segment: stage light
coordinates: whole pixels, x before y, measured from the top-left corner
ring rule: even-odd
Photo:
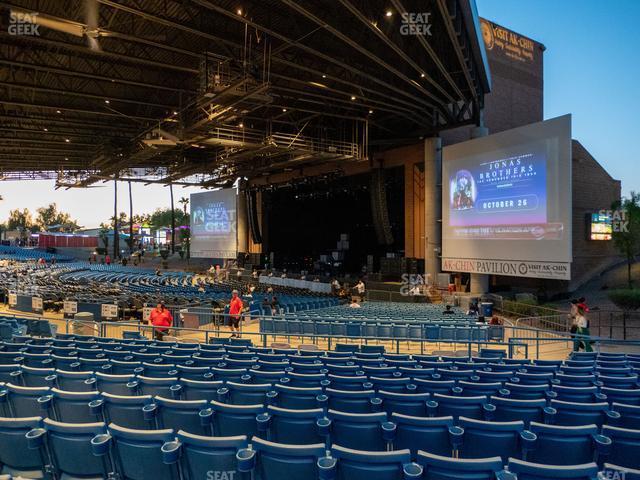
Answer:
[[[286,108],[282,108],[282,112],[286,112],[288,110]]]
[[[391,17],[393,14],[394,13],[390,10],[388,10],[385,12],[385,16],[387,17]]]
[[[322,78],[326,78],[326,74],[324,74],[323,73]]]
[[[177,111],[173,111],[173,115],[177,115],[179,113]]]
[[[423,73],[421,73],[421,78],[424,78],[425,76],[425,74]]]
[[[373,114],[373,110],[369,110],[368,114],[369,112],[369,114]]]
[[[237,11],[237,15],[242,15],[242,9],[238,8]]]
[[[57,115],[58,114],[61,114],[61,111],[60,110],[56,110]]]
[[[68,161],[68,157],[65,157],[65,161]]]
[[[239,128],[244,128],[244,124],[242,122],[238,124]]]
[[[356,97],[355,96],[351,96],[351,100],[354,101],[356,100]]]
[[[110,104],[110,101],[108,100],[103,101],[107,104]]]
[[[70,143],[70,139],[66,138],[65,141],[66,143]]]
[[[48,132],[48,128],[44,128],[44,130],[43,128],[44,132]]]

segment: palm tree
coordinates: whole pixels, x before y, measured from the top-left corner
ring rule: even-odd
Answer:
[[[179,203],[183,205],[183,210],[186,217],[187,214],[187,208],[189,204],[190,201],[189,198],[185,197],[181,197],[179,201]],[[0,199],[1,201],[1,197]]]

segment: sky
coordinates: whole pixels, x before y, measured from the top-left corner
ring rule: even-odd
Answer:
[[[476,0],[479,15],[545,45],[544,60],[544,117],[547,119],[572,113],[572,134],[614,178],[622,181],[622,193],[627,196],[630,191],[640,191],[640,115],[637,110],[640,105],[640,15],[640,0]]]
[[[613,177],[622,181],[623,195],[640,190],[640,125],[638,109],[640,105],[640,33],[640,0],[475,0],[481,16],[542,43],[547,47],[544,56],[544,118],[551,118],[569,113],[573,115],[573,138],[579,140]],[[28,207],[32,212],[55,201],[60,209],[69,213],[87,228],[96,227],[113,215],[113,181],[103,188],[55,190],[53,181],[0,181],[0,222],[5,221],[11,209]],[[153,185],[133,184],[134,212],[147,214],[158,208],[170,207],[169,187]],[[128,190],[126,185],[119,184],[119,211],[128,212]],[[178,208],[177,199],[199,189],[174,187],[174,197]]]

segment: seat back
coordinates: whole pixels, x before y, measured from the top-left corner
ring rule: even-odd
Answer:
[[[114,465],[120,477],[130,480],[143,480],[151,478],[155,480],[171,480],[178,477],[177,466],[163,464],[162,446],[174,440],[174,433],[172,429],[158,430],[136,430],[124,428],[114,424],[110,424],[108,430],[113,442]]]
[[[174,400],[161,397],[154,397],[154,403],[157,408],[157,428],[164,429],[182,430],[197,435],[211,435],[210,419],[210,415],[202,417],[201,412],[208,408],[208,402],[205,400]]]
[[[451,416],[456,419],[461,416],[478,419],[484,418],[484,406],[487,402],[487,397],[483,396],[465,397],[459,397],[437,394],[433,394],[433,400],[438,404],[435,408],[435,416]]]
[[[264,405],[234,405],[226,404],[215,401],[211,401],[210,406],[213,410],[213,430],[215,436],[226,436],[249,435],[254,436],[257,432],[257,425],[256,416],[266,411]]]
[[[327,416],[331,422],[331,443],[350,448],[355,448],[368,451],[385,451],[387,448],[387,442],[383,435],[383,423],[387,422],[387,417],[386,413],[369,413],[359,414],[340,412],[329,409]]]
[[[177,438],[181,445],[180,458],[181,469],[185,480],[198,480],[210,478],[211,472],[226,472],[229,479],[233,478],[237,471],[237,464],[236,455],[239,450],[247,447],[247,436],[222,437],[199,436],[181,430],[177,434]]]
[[[9,405],[13,418],[45,416],[48,416],[48,412],[43,409],[43,405],[37,400],[42,397],[51,394],[51,389],[48,387],[23,387],[14,385],[10,383],[4,386],[8,392]]]
[[[635,429],[640,431],[640,406],[630,405],[625,404],[621,403],[612,403],[612,409],[620,414],[621,418],[619,423],[627,428]]]
[[[97,372],[95,373],[96,383],[96,389],[100,392],[123,396],[131,395],[135,393],[134,388],[127,385],[135,381],[136,377],[132,374],[128,375],[116,375]]]
[[[607,422],[609,416],[609,406],[607,402],[593,403],[580,403],[568,402],[557,400],[552,400],[549,405],[556,409],[557,413],[554,418],[554,423],[558,425],[575,426],[590,424],[595,424],[600,426]]]
[[[382,408],[389,416],[393,413],[398,413],[409,416],[424,417],[428,416],[427,403],[431,398],[431,394],[427,393],[402,393],[390,392],[383,390],[379,390],[378,396],[382,401]]]
[[[69,392],[54,388],[50,391],[53,396],[53,415],[58,422],[73,423],[94,423],[102,420],[98,414],[92,412],[89,406],[89,403],[100,398],[100,394],[96,391],[90,392]]]
[[[569,426],[547,425],[532,422],[529,429],[537,435],[536,448],[527,454],[527,461],[555,465],[577,465],[593,461],[594,455],[594,435],[599,434],[597,425]]]
[[[219,391],[219,395],[218,400],[222,402],[237,405],[250,405],[267,404],[267,394],[273,390],[273,386],[270,384],[244,384],[232,382],[227,382]]]
[[[495,410],[491,415],[491,420],[499,422],[524,421],[525,425],[529,425],[531,421],[538,422],[544,422],[545,418],[546,399],[542,398],[533,400],[522,400],[498,397],[494,396],[490,398],[490,403],[495,406]]]
[[[268,440],[278,443],[304,445],[325,442],[325,438],[319,431],[317,421],[324,417],[324,410],[319,408],[303,410],[295,410],[276,407],[272,406],[268,406],[267,411],[269,418]]]
[[[89,371],[79,372],[81,371],[72,371],[56,370],[56,385],[60,390],[78,392],[85,392],[96,391],[96,381],[93,372]]]
[[[46,418],[43,423],[47,433],[47,446],[49,450],[54,468],[58,477],[64,475],[72,477],[83,477],[106,478],[111,470],[109,464],[100,457],[93,455],[91,442],[94,437],[106,433],[106,425],[102,422],[77,424],[63,423]]]
[[[136,381],[138,384],[138,390],[142,395],[159,396],[170,398],[172,397],[172,387],[178,384],[178,377],[157,378],[142,376],[137,376]]]
[[[423,478],[420,476],[421,470],[417,465],[411,463],[411,458],[409,450],[399,450],[388,452],[371,452],[355,450],[336,445],[331,448],[331,456],[336,459],[336,480],[392,479],[411,478]],[[403,473],[405,468],[414,475],[411,477],[403,477]]]
[[[182,387],[181,398],[185,400],[205,400],[209,401],[218,399],[218,390],[223,387],[223,381],[203,381],[181,378],[179,383]]]
[[[391,416],[391,420],[396,426],[395,435],[393,439],[393,448],[396,450],[407,449],[411,450],[412,458],[415,459],[419,449],[423,449],[438,455],[448,456],[452,455],[452,446],[450,440],[449,429],[454,426],[454,422],[453,417],[418,417],[405,415],[394,412]]]
[[[18,475],[25,472],[38,472],[42,470],[42,457],[38,450],[29,449],[26,434],[33,429],[41,428],[43,424],[41,417],[35,416],[36,417],[16,418],[0,418],[0,464],[11,470],[14,475]]]
[[[608,437],[613,441],[610,454],[607,458],[608,461],[614,464],[633,469],[640,469],[640,430],[636,430],[625,428],[614,427],[606,425],[602,427],[602,434]]]
[[[287,385],[275,385],[274,388],[278,395],[277,398],[277,406],[287,409],[313,409],[319,407],[318,396],[323,394],[323,390],[321,387],[307,388],[291,387]]]
[[[506,422],[490,422],[460,417],[458,425],[464,429],[463,441],[459,451],[460,458],[483,458],[500,456],[505,464],[509,457],[514,457],[518,458],[521,456],[520,445],[520,434],[525,428],[524,422],[520,421]]]
[[[102,395],[104,419],[108,423],[114,423],[125,428],[136,429],[147,429],[152,428],[152,422],[144,418],[143,409],[144,406],[153,403],[152,397],[148,395],[144,396],[122,396],[103,393]]]
[[[500,457],[494,457],[479,459],[462,459],[440,456],[429,453],[423,451],[419,451],[417,457],[417,463],[423,467],[425,478],[432,480],[493,480],[497,473],[503,469],[503,463]]]
[[[325,456],[325,447],[323,443],[308,445],[284,445],[264,440],[255,436],[251,442],[257,456],[257,478],[264,480],[280,480],[284,479],[299,480],[318,478],[318,469],[317,465],[318,459]]]

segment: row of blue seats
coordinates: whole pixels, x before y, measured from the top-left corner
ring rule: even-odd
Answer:
[[[384,452],[362,451],[335,444],[328,448],[324,442],[302,445],[288,445],[267,440],[257,436],[215,437],[201,436],[170,429],[141,431],[101,422],[81,425],[63,423],[35,417],[16,420],[0,419],[0,461],[5,472],[35,474],[53,473],[57,478],[120,478],[132,480],[221,479],[251,478],[255,480],[317,480],[395,480],[400,479],[457,480],[549,480],[560,478],[567,480],[595,480],[599,471],[618,474],[629,480],[640,473],[622,464],[633,458],[635,444],[624,444],[624,448],[612,448],[607,458],[611,463],[599,465],[591,459],[575,464],[545,464],[499,456],[474,457],[488,450],[495,450],[482,429],[471,423],[472,435],[462,443],[460,452],[471,452],[470,458],[453,458],[419,450],[400,449]],[[553,459],[566,460],[562,453],[568,451],[571,458],[579,457],[585,449],[579,437],[564,442],[550,434],[546,447]],[[500,429],[495,429],[506,452],[515,450]],[[619,437],[613,436],[608,445],[615,445]],[[604,437],[597,440],[599,445],[605,444]],[[593,442],[594,436],[588,436],[588,441]],[[563,449],[552,448],[554,443]]]
[[[301,335],[331,336],[349,338],[389,339],[406,341],[419,340],[461,342],[485,342],[491,340],[502,340],[504,336],[504,329],[500,326],[454,326],[431,323],[427,324],[423,323],[410,324],[361,322],[294,320],[295,319],[281,319],[264,317],[260,319],[260,333],[270,335],[294,336]]]
[[[640,406],[640,388],[631,389],[579,384],[575,386],[570,382],[528,384],[527,373],[516,372],[511,378],[512,372],[476,372],[475,376],[452,379],[442,369],[440,374],[431,369],[419,369],[420,376],[412,375],[411,369],[400,368],[391,375],[375,376],[379,369],[374,367],[358,373],[363,375],[336,375],[329,373],[298,373],[294,371],[271,371],[247,369],[231,369],[143,363],[139,366],[131,366],[125,371],[110,373],[111,364],[104,365],[97,371],[72,371],[50,368],[36,368],[18,365],[0,365],[0,382],[29,387],[54,387],[72,391],[102,390],[99,384],[106,383],[118,388],[119,393],[134,391],[137,377],[147,380],[161,381],[168,385],[195,382],[202,389],[214,390],[227,381],[250,385],[266,385],[277,384],[302,390],[331,388],[335,390],[360,391],[384,391],[405,394],[436,393],[459,396],[498,396],[519,400],[559,400],[580,403],[620,403]],[[396,372],[407,375],[396,376]]]
[[[579,426],[587,424],[633,427],[640,425],[640,406],[601,402],[597,403],[583,403],[552,399],[548,403],[545,399],[521,400],[490,395],[457,396],[434,393],[404,393],[382,390],[349,391],[326,388],[300,388],[276,384],[243,384],[232,382],[202,382],[186,380],[137,377],[132,381],[123,384],[120,379],[102,378],[99,373],[94,385],[102,390],[68,391],[47,387],[27,387],[10,384],[0,385],[0,409],[6,416],[17,417],[50,414],[61,420],[83,422],[93,421],[97,413],[96,406],[105,403],[126,405],[128,413],[143,418],[144,408],[154,396],[172,400],[185,408],[197,408],[193,413],[195,422],[204,402],[220,402],[233,407],[265,408],[261,405],[272,405],[292,411],[333,410],[351,414],[397,413],[421,418],[451,416],[456,420],[461,417],[495,421],[522,421],[527,425],[533,422],[570,426]],[[124,421],[137,421],[132,417]]]

